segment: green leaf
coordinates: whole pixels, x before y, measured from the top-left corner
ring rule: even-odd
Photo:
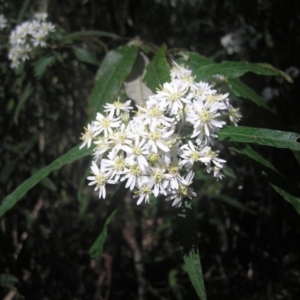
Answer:
[[[11,172],[12,173],[16,167],[18,162],[18,157],[17,159],[11,160],[6,160],[5,164],[3,168],[0,172],[0,182],[2,183],[6,183],[6,182],[10,176]]]
[[[123,83],[127,77],[130,73],[136,59],[138,51],[138,48],[134,46],[124,46],[109,52],[105,57],[97,73],[96,77],[96,81],[92,92],[89,99],[89,110],[91,114],[89,119],[93,119],[97,112],[102,111],[102,105],[112,102],[117,95]]]
[[[295,209],[299,215],[300,213],[300,197],[299,192],[297,196],[294,195],[290,192],[285,189],[281,188],[278,184],[273,184],[275,183],[270,182],[270,184],[285,200],[292,204]]]
[[[222,75],[226,77],[240,77],[248,72],[252,72],[259,75],[272,76],[282,76],[292,83],[292,79],[286,74],[270,65],[266,64],[258,63],[238,62],[225,61],[221,63],[214,63],[201,67],[194,72],[198,80],[209,80],[212,76],[217,75]]]
[[[43,56],[41,57],[35,62],[34,67],[34,75],[39,79],[43,76],[46,71],[48,67],[52,66],[56,60],[56,56],[54,55],[46,55],[48,56]]]
[[[7,288],[12,289],[17,282],[19,281],[18,278],[10,274],[6,273],[2,273],[1,275],[0,273],[0,286]]]
[[[185,268],[189,276],[191,282],[200,300],[206,300],[206,295],[203,276],[198,247],[197,228],[197,222],[195,214],[190,201],[184,201],[182,207],[176,209],[176,231],[178,234],[180,244],[182,248],[182,252],[183,258],[185,264]]]
[[[91,37],[95,36],[102,37],[108,37],[116,39],[120,39],[121,37],[115,34],[107,32],[102,31],[90,30],[88,31],[86,31],[74,32],[70,34],[64,35],[62,36],[62,40],[73,40],[80,39],[83,37]]]
[[[100,261],[103,251],[104,244],[106,240],[107,236],[107,227],[109,223],[110,223],[116,212],[118,206],[121,201],[119,200],[123,199],[126,194],[125,188],[125,184],[124,182],[120,184],[119,185],[117,190],[113,195],[110,200],[110,204],[108,208],[107,216],[105,217],[101,232],[93,244],[90,248],[89,252],[91,257],[96,260]]]
[[[188,273],[190,279],[195,289],[198,296],[200,300],[206,300],[206,294],[205,290],[203,277],[201,264],[200,262],[200,258],[199,251],[197,250],[192,250],[190,253],[183,256],[184,261],[186,269]]]
[[[297,161],[298,161],[298,162],[300,166],[300,152],[293,151],[294,156]]]
[[[258,95],[255,91],[241,81],[240,79],[236,78],[228,78],[227,80],[229,88],[232,93],[238,97],[244,98],[250,100],[259,106],[263,107],[269,110],[271,110],[270,109],[265,102],[262,97]]]
[[[278,173],[278,172],[274,166],[267,160],[263,157],[251,147],[249,146],[251,145],[243,145],[243,147],[239,148],[233,147],[229,147],[230,150],[243,155],[247,156],[258,163]]]
[[[90,197],[90,193],[83,193],[83,189],[86,185],[86,179],[91,171],[90,170],[90,166],[91,165],[87,166],[85,170],[82,174],[81,178],[78,185],[77,194],[77,198],[79,205],[79,216],[80,218],[84,217],[84,215],[87,209],[88,205],[88,201]]]
[[[91,154],[93,150],[92,148],[88,149],[79,149],[79,145],[70,150],[65,154],[55,160],[49,165],[43,168],[37,172],[25,181],[14,191],[3,200],[0,206],[0,218],[11,208],[17,203],[25,196],[28,191],[36,185],[44,178],[45,178],[54,170],[60,169],[63,165],[69,164],[83,157]]]
[[[15,111],[14,116],[14,121],[17,125],[18,123],[18,119],[20,111],[24,105],[31,95],[34,90],[34,88],[31,83],[32,82],[28,82],[25,87],[21,95]]]
[[[57,191],[57,188],[55,184],[49,177],[46,177],[42,179],[40,183],[41,184],[45,187],[54,192]]]
[[[105,220],[105,221],[104,225],[100,234],[93,244],[90,248],[89,253],[92,258],[97,260],[100,261],[102,256],[104,244],[107,238],[107,227],[109,223],[110,223],[116,212],[117,211],[113,211]]]
[[[154,58],[153,59],[148,65],[146,70],[146,74],[144,78],[144,81],[149,88],[154,92],[155,92],[158,87],[163,85],[163,83],[168,82],[171,80],[170,75],[170,67],[166,58],[165,51],[166,53],[166,46],[162,46],[156,53]]]
[[[291,184],[289,180],[284,176],[278,172],[276,168],[268,161],[264,158],[257,152],[252,149],[249,145],[247,145],[240,148],[230,147],[230,151],[231,150],[235,152],[246,156],[253,160],[256,163],[258,163],[258,166],[268,178],[270,185],[287,201],[293,205],[298,214],[300,214],[300,192],[298,188]]]
[[[227,139],[231,142],[248,143],[253,143],[279,148],[288,148],[292,150],[300,151],[300,143],[297,142],[300,136],[300,134],[295,133],[291,132],[286,132],[275,130],[247,127],[237,126],[239,127],[227,126],[218,131],[218,137],[220,141]]]
[[[31,1],[29,0],[25,0],[23,3],[23,4],[18,16],[17,21],[16,23],[18,24],[22,21],[27,10],[29,6]]]
[[[214,63],[213,60],[210,59],[195,52],[181,51],[180,50],[179,55],[183,57],[179,59],[178,58],[178,63],[189,68],[189,69],[194,70],[198,69],[206,65]]]
[[[213,199],[217,199],[222,201],[227,204],[239,209],[242,211],[244,211],[248,212],[252,214],[254,214],[256,213],[252,210],[248,208],[241,203],[235,199],[231,197],[228,196],[215,193],[211,193],[207,196]]]
[[[74,53],[77,59],[80,61],[94,65],[98,66],[100,65],[100,61],[93,56],[91,52],[86,49],[82,48],[75,48],[74,51]]]

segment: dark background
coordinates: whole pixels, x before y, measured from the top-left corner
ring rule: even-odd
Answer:
[[[103,218],[107,212],[108,200],[99,200],[86,183],[84,174],[89,167],[89,159],[85,158],[52,174],[32,190],[0,220],[0,274],[11,274],[0,281],[0,297],[7,300],[16,299],[197,299],[183,267],[174,218],[174,208],[162,199],[137,207],[129,194],[122,199],[117,213],[110,225],[108,237],[101,263],[90,259],[88,250],[100,232]],[[28,7],[28,13],[47,5],[50,20],[66,32],[85,30],[98,30],[116,33],[124,39],[116,41],[108,38],[99,39],[96,47],[93,40],[87,39],[77,44],[87,46],[100,61],[105,52],[138,37],[146,43],[159,46],[164,43],[170,48],[194,51],[219,61],[224,60],[266,62],[284,71],[294,67],[299,70],[300,2],[294,0],[210,1],[150,0],[146,1],[74,0],[37,2]],[[300,299],[300,219],[292,206],[276,194],[261,171],[249,161],[225,149],[223,154],[234,174],[219,182],[209,178],[200,178],[195,184],[198,195],[193,204],[198,220],[199,246],[208,299],[296,299]],[[12,120],[18,99],[18,88],[13,89],[10,83],[16,75],[1,66],[1,133],[0,194],[2,199],[33,173],[78,144],[80,134],[88,116],[87,103],[97,67],[78,62],[68,49],[62,49],[64,60],[52,66],[37,84],[34,96],[27,101],[20,114],[18,124]],[[261,95],[267,86],[276,90],[276,96],[265,100],[277,115],[277,119],[266,116],[260,109],[245,101],[238,101],[243,115],[242,125],[299,132],[299,77],[294,77],[294,83],[290,84],[278,78],[259,77],[249,74],[242,79]],[[255,149],[272,162],[281,173],[288,174],[288,180],[299,187],[299,165],[290,151],[256,147]],[[223,36],[241,28],[246,30],[241,52],[229,55],[219,41]],[[0,1],[0,7],[9,20],[15,20],[23,1]],[[236,199],[243,205],[242,210],[209,195],[213,192]],[[1,52],[1,64],[7,56]],[[29,67],[26,76],[31,76]]]

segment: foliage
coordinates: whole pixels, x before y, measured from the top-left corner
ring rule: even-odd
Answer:
[[[275,77],[283,89],[293,81],[291,76],[266,63],[232,62],[223,54],[207,57],[193,51],[179,49],[183,44],[158,47],[145,40],[121,38],[122,30],[117,34],[100,30],[87,30],[73,31],[61,24],[48,39],[48,46],[33,55],[17,69],[12,70],[6,57],[8,44],[0,48],[2,85],[0,92],[3,108],[1,112],[2,157],[0,179],[2,185],[0,209],[1,240],[0,285],[4,288],[3,297],[11,290],[19,300],[29,295],[31,285],[51,278],[51,282],[46,290],[38,289],[35,298],[71,299],[77,296],[87,300],[93,297],[120,299],[126,294],[127,299],[180,299],[197,297],[202,300],[219,295],[213,277],[232,284],[230,277],[238,278],[235,267],[245,270],[250,281],[259,259],[246,260],[238,266],[229,250],[228,232],[239,243],[249,238],[243,228],[245,220],[250,220],[249,231],[256,231],[254,219],[262,212],[266,218],[261,221],[267,229],[267,219],[275,219],[281,207],[297,220],[293,209],[300,215],[299,168],[299,134],[294,122],[297,111],[281,109],[281,104],[265,101],[258,91],[256,78],[271,82]],[[112,188],[108,189],[109,197],[100,202],[85,184],[85,179],[89,171],[87,159],[81,159],[94,151],[79,149],[78,140],[82,126],[93,119],[104,103],[111,103],[119,97],[123,102],[133,95],[142,101],[170,79],[170,70],[173,60],[191,69],[196,79],[213,84],[224,93],[228,93],[243,115],[242,126],[226,126],[218,132],[219,149],[226,157],[228,167],[224,171],[226,177],[221,181],[216,181],[197,169],[193,185],[198,196],[178,209],[172,207],[162,199],[151,199],[151,206],[136,207],[132,202],[132,194],[127,192],[121,183],[116,193]],[[10,26],[1,32],[1,41],[6,39],[10,29],[30,16],[30,1],[25,1],[18,16],[11,17],[16,6],[4,1],[2,5],[7,14]],[[299,254],[292,249],[276,257],[292,275],[294,262],[299,263]],[[61,272],[62,281],[55,280],[55,273],[42,264],[43,253],[48,253]],[[171,1],[177,8],[176,15],[190,7],[185,18],[200,5],[188,0],[188,6],[181,6],[178,1]],[[210,255],[211,248],[220,246],[229,256],[225,267],[220,254]],[[282,284],[282,290],[273,291],[285,299],[292,299],[293,295]],[[226,285],[226,297],[241,296],[242,292],[237,293]],[[41,272],[41,278],[37,278],[27,253],[32,253],[31,260]],[[153,5],[163,11],[170,5],[156,0]],[[161,277],[144,275],[152,269],[154,273],[162,268]],[[214,24],[212,13],[201,21],[208,24]],[[293,223],[284,225],[287,220],[277,221],[283,224],[290,235]],[[113,287],[125,286],[127,282],[128,288],[113,294]],[[273,203],[269,207],[258,202],[266,197]],[[83,268],[73,261],[74,252],[82,261]],[[220,242],[207,235],[208,231],[219,236]],[[65,277],[72,283],[64,290]],[[247,250],[240,244],[231,247],[241,247],[245,257]],[[278,204],[272,217],[271,208]],[[300,290],[293,287],[294,297]],[[51,255],[58,251],[58,260]],[[226,2],[225,9],[230,10],[230,5]],[[208,47],[206,55],[213,51]],[[190,284],[189,288],[184,287],[186,282]],[[252,299],[250,294],[243,299]],[[146,26],[140,30],[145,34]],[[261,247],[258,252],[265,255]],[[126,260],[122,261],[123,250]],[[155,35],[156,29],[148,36]],[[213,3],[211,8],[217,10]]]

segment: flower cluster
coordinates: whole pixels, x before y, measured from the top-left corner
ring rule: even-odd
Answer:
[[[50,22],[46,22],[47,14],[45,13],[36,13],[34,16],[34,20],[30,21],[26,21],[17,26],[11,33],[9,39],[10,47],[9,51],[8,56],[11,62],[11,68],[17,68],[21,61],[25,61],[29,59],[29,54],[35,49],[39,47],[46,47],[46,39],[49,32],[53,32],[55,29],[54,25]]]
[[[4,29],[7,25],[7,23],[6,25],[7,21],[5,17],[3,16],[5,15],[0,14],[0,30]]]
[[[124,103],[118,101],[104,106],[104,114],[97,113],[95,120],[87,126],[81,138],[83,142],[81,148],[85,146],[90,147],[93,142],[95,147],[91,169],[93,175],[88,177],[89,185],[95,185],[95,190],[99,190],[99,198],[106,198],[106,183],[114,184],[121,181],[126,181],[126,187],[133,191],[138,204],[149,201],[150,194],[156,196],[163,195],[169,200],[173,201],[173,206],[180,206],[185,197],[191,198],[197,196],[191,187],[196,164],[204,164],[208,173],[212,172],[217,179],[222,179],[223,175],[221,171],[226,161],[218,157],[219,152],[212,149],[213,141],[216,137],[216,132],[226,124],[224,120],[228,117],[236,125],[241,117],[237,109],[233,108],[229,103],[228,94],[219,94],[210,84],[203,82],[196,82],[190,71],[174,63],[171,73],[171,82],[164,83],[162,87],[153,95],[148,98],[143,106],[137,106],[134,114],[130,99]]]
[[[229,55],[231,55],[235,53],[239,54],[243,52],[248,48],[255,48],[256,46],[256,41],[255,36],[256,32],[254,28],[251,26],[244,25],[246,26],[240,28],[237,30],[233,32],[231,32],[223,36],[220,41],[222,45],[226,50]]]

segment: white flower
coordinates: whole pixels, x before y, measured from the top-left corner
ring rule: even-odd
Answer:
[[[29,54],[37,48],[46,46],[46,40],[48,33],[55,30],[54,25],[50,22],[43,22],[47,15],[43,13],[35,15],[39,19],[30,21],[25,21],[16,27],[11,33],[9,38],[10,46],[8,57],[11,61],[11,67],[15,68],[19,66],[20,62],[29,59]]]
[[[86,127],[84,127],[85,131],[82,135],[83,136],[79,139],[83,140],[83,144],[81,145],[79,149],[83,148],[86,144],[88,149],[89,148],[90,148],[92,141],[94,137],[93,128],[91,124],[88,124],[86,129]]]
[[[104,112],[108,112],[110,114],[114,115],[119,116],[122,111],[127,113],[134,107],[130,106],[131,100],[129,100],[124,103],[120,102],[120,99],[118,99],[118,100],[112,103],[108,103],[104,105]]]
[[[150,168],[151,172],[149,180],[150,184],[151,182],[151,187],[153,184],[152,190],[155,197],[156,197],[160,194],[162,195],[166,195],[167,193],[166,189],[169,184],[168,178],[170,178],[171,177],[167,174],[165,169],[161,167],[157,167],[155,168]]]
[[[126,163],[123,155],[115,155],[113,151],[111,151],[108,155],[108,159],[102,159],[101,162],[101,167],[103,170],[105,172],[109,174],[110,174],[110,179],[112,179],[116,181],[117,182],[122,174],[123,174]]]
[[[165,115],[166,109],[166,104],[163,102],[158,102],[152,98],[150,96],[149,100],[146,104],[146,107],[136,106],[139,108],[139,112],[136,118],[138,122],[142,123],[144,125],[142,126],[148,125],[154,130],[161,125],[168,127],[170,127],[172,121],[173,123],[174,119],[170,118]]]
[[[148,180],[148,177],[145,176],[138,180],[138,190],[135,191],[134,194],[133,198],[138,198],[137,203],[137,205],[141,204],[144,201],[149,204],[150,196],[152,193],[152,189],[153,183]]]
[[[135,186],[136,188],[137,186],[137,182],[141,179],[142,173],[142,171],[139,165],[137,164],[132,164],[125,168],[123,173],[124,175],[121,179],[121,181],[123,181],[127,179],[127,183],[126,183],[125,187],[131,189],[129,190],[133,190]]]
[[[179,207],[180,207],[184,198],[188,198],[190,199],[194,197],[196,197],[197,194],[193,191],[194,190],[188,186],[192,184],[192,180],[195,174],[191,171],[190,170],[183,182],[180,184],[178,189],[170,191],[169,196],[165,199],[168,201],[172,200],[173,201],[172,206]]]
[[[0,14],[0,30],[4,29],[7,25],[7,23],[6,25],[7,21],[3,14]]]
[[[153,99],[158,99],[158,101],[163,102],[167,107],[167,114],[168,112],[171,116],[173,115],[177,115],[179,110],[183,110],[183,103],[186,102],[186,96],[187,88],[188,88],[186,84],[179,80],[175,80],[169,83],[164,83],[162,89],[157,91],[156,95],[152,96]]]
[[[189,169],[193,166],[195,162],[199,161],[200,157],[201,159],[201,154],[198,148],[190,141],[189,140],[188,145],[186,144],[181,147],[182,153],[180,156],[183,158],[180,162],[180,166],[183,167],[185,167]]]
[[[145,132],[141,134],[142,136],[146,138],[146,144],[149,148],[149,150],[155,153],[157,153],[159,149],[165,152],[169,152],[170,150],[167,144],[168,138],[172,135],[174,131],[172,130],[167,131],[166,129],[154,129],[150,127],[150,128],[149,132]]]
[[[89,176],[87,179],[92,181],[88,184],[91,185],[96,185],[94,190],[96,191],[99,190],[99,197],[100,199],[102,196],[103,200],[106,196],[106,189],[105,187],[106,183],[114,184],[117,182],[114,180],[109,179],[110,174],[108,173],[106,173],[102,170],[98,168],[97,164],[93,161],[92,160],[92,164],[91,168],[93,176]]]
[[[94,124],[95,134],[97,135],[103,132],[105,136],[106,135],[110,134],[114,131],[111,129],[119,127],[121,124],[121,122],[119,118],[114,118],[112,115],[104,116],[100,113],[97,113],[96,118],[95,122],[94,120]]]
[[[45,47],[46,45],[46,43],[45,38],[48,33],[42,30],[39,30],[33,34],[32,37],[31,41],[34,46],[36,47],[40,46],[41,47]]]
[[[226,123],[225,121],[221,121],[216,118],[222,115],[217,111],[221,108],[217,101],[210,105],[206,105],[203,98],[198,97],[190,106],[190,109],[187,114],[187,121],[194,125],[194,129],[193,133],[191,137],[197,137],[198,135],[197,143],[200,144],[203,142],[206,143],[209,141],[207,137],[214,133],[219,129],[223,127]]]
[[[242,116],[239,112],[239,109],[234,108],[230,105],[228,105],[228,113],[230,121],[236,126],[237,126],[237,122],[240,121],[240,120]]]
[[[47,19],[48,15],[47,13],[43,12],[38,12],[40,13],[35,13],[34,16],[38,21],[45,21]]]
[[[199,160],[203,162],[207,167],[207,171],[211,169],[211,162],[220,169],[223,168],[223,164],[226,163],[226,160],[218,158],[218,151],[212,151],[210,147],[207,146],[203,148],[200,155],[201,155],[201,158]]]
[[[145,167],[149,166],[146,158],[147,157],[149,153],[147,144],[145,144],[146,140],[145,138],[140,138],[138,135],[135,139],[135,140],[134,144],[130,145],[125,145],[121,147],[122,151],[123,149],[127,154],[128,159],[138,164],[140,169],[145,170]]]

